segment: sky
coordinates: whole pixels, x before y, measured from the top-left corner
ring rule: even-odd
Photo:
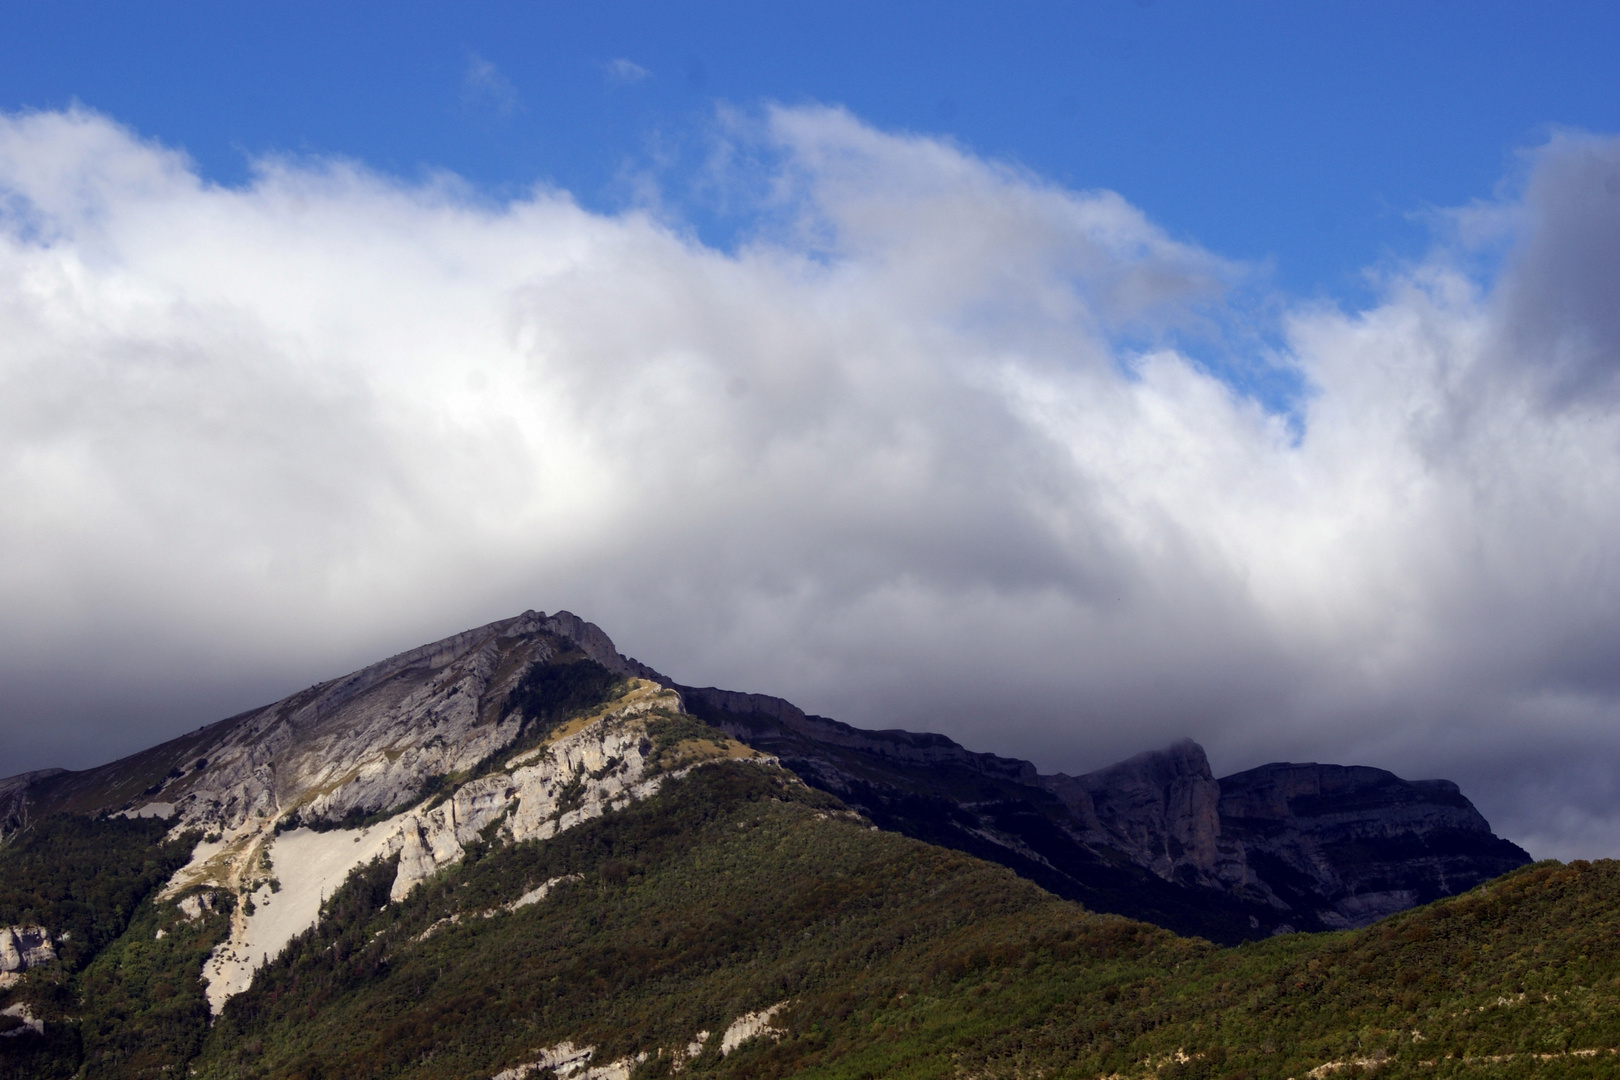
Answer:
[[[531,608],[583,614],[631,654],[682,681],[776,694],[851,723],[940,731],[971,746],[1075,773],[1190,735],[1223,773],[1277,760],[1350,762],[1458,780],[1499,832],[1550,858],[1620,856],[1620,84],[1620,10],[1609,5],[1156,3],[898,4],[11,4],[0,10],[0,771],[99,763],[426,641]]]

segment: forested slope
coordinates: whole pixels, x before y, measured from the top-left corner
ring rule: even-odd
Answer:
[[[386,903],[394,868],[382,861],[361,870],[327,904],[324,919],[232,1001],[211,1029],[191,987],[210,923],[186,920],[173,903],[140,902],[123,933],[76,971],[32,972],[21,993],[47,1015],[48,1037],[0,1041],[0,1066],[13,1075],[268,1077],[492,1077],[564,1044],[593,1049],[581,1069],[621,1063],[638,1077],[680,1071],[731,1076],[1007,1075],[1276,1077],[1339,1074],[1336,1062],[1386,1075],[1614,1075],[1620,1059],[1620,867],[1613,863],[1533,866],[1474,891],[1349,933],[1288,936],[1226,949],[1060,901],[1002,868],[872,828],[825,795],[766,765],[720,762],[696,770],[648,800],[547,841],[479,848],[395,906]],[[740,1018],[785,1002],[759,1035],[721,1056],[721,1035]],[[506,906],[550,881],[546,896],[510,911]],[[24,862],[8,849],[0,874]]]

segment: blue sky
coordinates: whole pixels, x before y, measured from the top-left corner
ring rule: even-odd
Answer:
[[[1154,3],[1140,4],[10,4],[0,7],[0,696],[0,773],[100,762],[424,642],[528,609],[570,609],[601,624],[624,650],[683,681],[773,693],[856,724],[920,728],[1075,773],[1190,735],[1224,772],[1281,759],[1357,763],[1458,780],[1496,826],[1538,855],[1620,855],[1620,22],[1616,4]]]
[[[344,155],[402,177],[449,169],[499,198],[541,182],[565,189],[587,207],[616,208],[637,197],[631,178],[655,175],[688,222],[722,245],[748,224],[692,188],[718,107],[756,110],[763,102],[840,104],[879,129],[951,136],[979,155],[1016,163],[1066,187],[1115,189],[1171,233],[1233,259],[1271,264],[1274,284],[1293,295],[1365,299],[1365,269],[1420,253],[1430,241],[1426,212],[1489,197],[1519,172],[1514,155],[1561,126],[1600,132],[1620,130],[1620,6],[1597,3],[1156,3],[300,3],[10,3],[0,14],[0,107],[53,109],[77,101],[192,156],[209,179],[237,184],[260,154]]]

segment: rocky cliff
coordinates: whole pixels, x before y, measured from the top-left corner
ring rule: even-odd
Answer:
[[[237,830],[253,820],[296,814],[307,822],[337,821],[352,813],[373,813],[412,799],[433,778],[464,772],[514,740],[519,722],[504,706],[509,695],[532,668],[567,655],[588,658],[621,676],[643,675],[649,670],[619,654],[599,628],[566,612],[548,616],[533,611],[414,649],[111,764],[81,772],[50,771],[30,774],[25,801],[14,791],[6,802],[14,828],[24,808],[93,812],[109,808],[162,817],[210,831]],[[6,800],[9,781],[0,781],[0,800]]]
[[[1493,835],[1486,821],[1453,782],[1442,780],[1407,781],[1381,769],[1332,765],[1275,763],[1220,779],[1219,820],[1223,837],[1244,851],[1251,881],[1263,887],[1270,902],[1313,915],[1315,924],[1331,928],[1361,926],[1398,911],[1463,891],[1530,861],[1518,846]]]
[[[57,958],[57,953],[49,931],[45,927],[34,925],[0,926],[0,989],[15,984],[20,978],[19,973],[27,969],[49,963]]]
[[[836,794],[882,826],[1005,864],[1058,894],[1089,905],[1224,942],[1288,931],[1358,927],[1417,904],[1463,891],[1530,861],[1523,849],[1492,834],[1484,818],[1449,780],[1407,781],[1373,768],[1278,763],[1217,780],[1201,747],[1189,740],[1081,776],[1043,775],[1029,762],[969,751],[943,736],[858,729],[804,712],[783,699],[707,688],[680,687],[689,709],[743,741],[775,755],[808,782]]]

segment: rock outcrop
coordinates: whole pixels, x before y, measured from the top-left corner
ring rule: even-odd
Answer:
[[[1212,774],[1204,750],[1189,739],[1163,750],[1140,754],[1121,763],[1076,778],[1060,774],[1040,778],[1039,783],[1066,803],[1090,832],[1111,848],[1130,853],[1138,863],[1165,880],[1223,888],[1241,887],[1248,879],[1243,848],[1223,836],[1219,815],[1221,787]]]
[[[213,1010],[249,984],[256,969],[319,918],[320,906],[355,866],[375,858],[398,859],[392,896],[397,901],[422,881],[462,858],[468,845],[478,841],[543,839],[653,793],[666,778],[716,757],[769,759],[740,743],[659,747],[649,733],[648,720],[682,715],[681,697],[661,675],[618,652],[601,629],[567,612],[550,615],[531,611],[399,655],[109,765],[77,773],[49,770],[0,781],[0,809],[21,828],[30,815],[62,810],[160,817],[170,823],[172,837],[195,829],[206,838],[162,892],[190,919],[202,917],[219,889],[244,898],[231,912],[231,936],[214,951],[204,971]],[[623,680],[618,696],[537,742],[520,697],[535,670],[587,660]],[[0,961],[14,937],[0,936]],[[27,944],[12,947],[18,957],[32,955]]]
[[[230,937],[216,948],[204,970],[210,1004],[216,1014],[228,998],[250,986],[256,969],[319,918],[321,902],[337,888],[353,868],[376,858],[398,857],[390,900],[401,901],[420,883],[459,861],[473,842],[542,840],[655,793],[666,780],[716,757],[772,760],[739,744],[660,747],[649,731],[648,718],[673,718],[682,712],[678,694],[656,683],[633,677],[623,694],[493,768],[450,788],[442,800],[407,809],[372,825],[354,829],[297,829],[281,834],[262,828],[247,846],[238,841],[223,862],[206,848],[168,884],[171,893],[248,875],[251,903],[235,912]],[[538,901],[562,879],[555,879],[513,900],[507,911]],[[202,892],[179,902],[186,908]]]
[[[58,956],[48,930],[40,925],[0,927],[0,973],[15,973],[56,960]]]
[[[413,800],[430,779],[468,770],[510,744],[518,729],[504,702],[531,668],[569,654],[593,659],[617,675],[657,678],[657,673],[618,653],[601,629],[565,611],[551,616],[532,611],[411,650],[116,762],[81,772],[49,770],[0,781],[0,808],[14,805],[13,816],[28,812],[116,810],[167,817],[177,826],[230,833],[294,811],[308,822],[335,822],[353,814],[371,814]]]
[[[782,1001],[762,1010],[747,1013],[733,1021],[723,1033],[719,1051],[724,1058],[750,1040],[763,1037],[778,1039],[785,1033],[784,1029],[774,1026],[771,1022],[778,1013],[787,1007],[790,1002]]]
[[[653,1056],[645,1052],[597,1066],[590,1065],[597,1048],[593,1045],[577,1045],[570,1040],[553,1046],[532,1051],[532,1059],[496,1073],[490,1080],[522,1080],[546,1072],[567,1080],[627,1080],[636,1068]],[[791,1003],[782,1001],[764,1009],[743,1014],[729,1024],[718,1044],[722,1059],[750,1041],[761,1037],[779,1040],[786,1032],[770,1022]],[[688,1062],[700,1056],[708,1043],[712,1032],[698,1031],[684,1048],[658,1049],[657,1057],[669,1060],[669,1072],[681,1073]]]
[[[577,1047],[571,1042],[563,1042],[554,1047],[536,1051],[536,1060],[503,1070],[495,1075],[491,1080],[521,1080],[532,1075],[547,1073],[565,1080],[628,1080],[635,1068],[647,1060],[648,1055],[644,1052],[634,1057],[626,1057],[596,1067],[589,1064],[596,1051],[596,1046]]]
[[[682,711],[679,696],[657,684],[637,679],[624,697],[570,734],[507,761],[504,769],[462,784],[446,801],[428,811],[405,813],[399,823],[399,865],[391,896],[396,900],[440,868],[460,860],[467,845],[498,820],[505,840],[546,839],[568,828],[656,792],[666,774],[648,775],[653,746],[641,718],[658,711],[670,716]]]
[[[17,1037],[25,1035],[45,1035],[45,1022],[33,1015],[27,1002],[19,1002],[0,1010],[0,1017],[10,1018],[11,1023],[0,1028],[0,1038]]]

